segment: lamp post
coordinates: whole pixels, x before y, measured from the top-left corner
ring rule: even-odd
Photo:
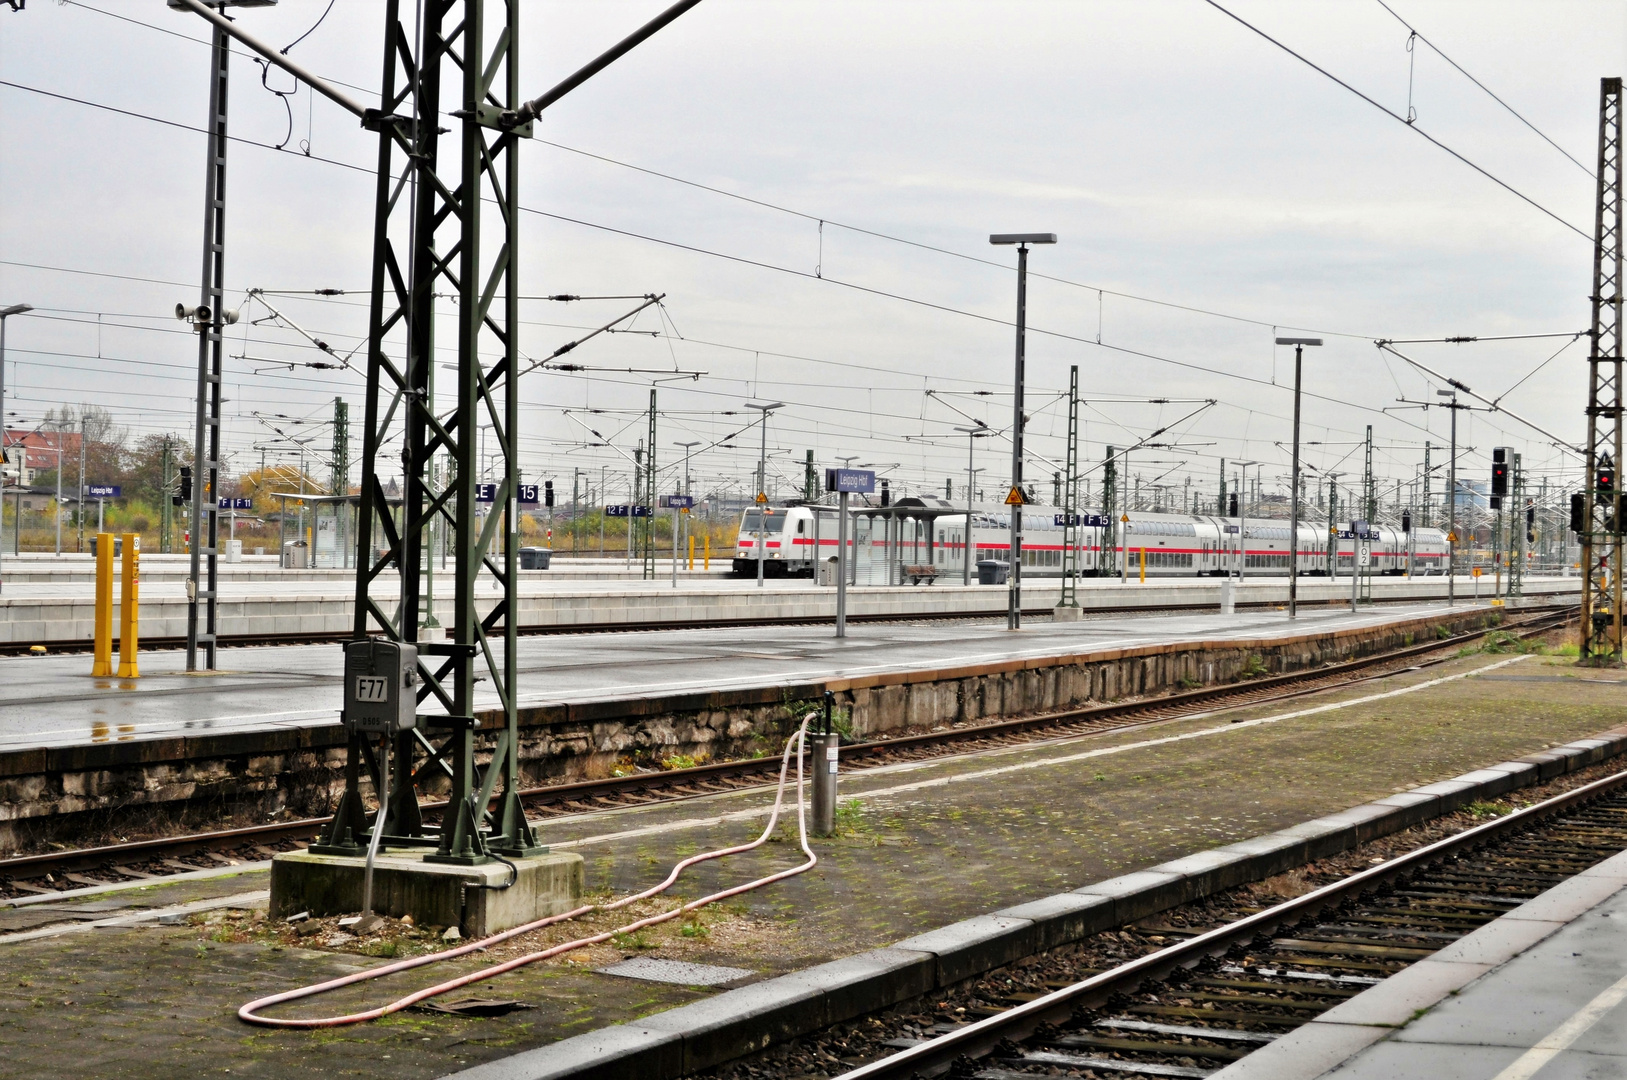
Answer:
[[[972,546],[973,522],[973,495],[975,488],[975,473],[973,457],[975,438],[990,435],[990,428],[979,422],[975,427],[956,426],[954,430],[968,434],[968,483],[967,494],[968,504],[963,552],[963,585],[969,586]]]
[[[1024,427],[1024,387],[1027,259],[1029,246],[1036,244],[1056,244],[1057,236],[1053,233],[1016,233],[1012,234],[991,234],[991,245],[1015,245],[1018,249],[1018,278],[1015,340],[1012,486],[1007,502],[1011,506],[1009,547],[1010,555],[1008,605],[1008,630],[1021,629],[1022,506],[1026,497],[1022,491]]]
[[[756,502],[758,513],[757,546],[757,586],[763,588],[764,580],[766,505],[766,433],[768,417],[775,410],[784,406],[782,402],[765,404],[746,403],[747,408],[759,410],[761,414],[761,430],[760,453]]]
[[[1303,348],[1307,346],[1317,347],[1323,344],[1322,338],[1277,337],[1274,342],[1278,345],[1293,345],[1295,349],[1295,375],[1294,388],[1291,510],[1289,567],[1289,602],[1288,611],[1290,620],[1297,619],[1297,532],[1300,510],[1300,429],[1302,360]]]
[[[18,303],[0,309],[0,492],[4,487],[5,447],[4,399],[4,381],[5,337],[6,321],[10,316],[23,314],[33,310],[31,305]],[[3,538],[3,498],[0,498],[0,538]],[[20,533],[20,514],[13,527]],[[3,574],[0,574],[0,587],[3,587]],[[3,550],[3,542],[0,542],[0,550]]]

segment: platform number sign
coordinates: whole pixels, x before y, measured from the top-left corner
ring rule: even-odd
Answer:
[[[242,511],[252,510],[252,498],[237,498],[223,497],[218,500],[218,510]]]
[[[478,483],[475,485],[476,491],[475,502],[489,504],[495,502],[496,483]]]
[[[519,500],[520,505],[536,505],[539,501],[539,489],[537,484],[518,484]]]

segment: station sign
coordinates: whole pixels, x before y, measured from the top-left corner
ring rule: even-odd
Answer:
[[[651,508],[646,505],[615,504],[605,506],[605,516],[612,517],[644,517],[651,516]]]
[[[217,502],[217,508],[221,510],[242,510],[246,511],[252,509],[252,498],[219,498]]]
[[[827,468],[825,484],[828,491],[867,494],[873,493],[876,488],[876,472],[869,470],[838,468]]]
[[[120,498],[122,490],[121,485],[104,485],[90,484],[85,487],[86,496],[92,498]]]
[[[694,501],[692,496],[684,495],[664,495],[659,497],[659,504],[661,508],[685,510],[693,509]]]
[[[477,483],[475,486],[475,502],[492,504],[495,500],[495,494],[497,485],[494,483]]]
[[[522,505],[536,506],[539,501],[539,486],[535,484],[523,484],[518,484],[518,502]]]

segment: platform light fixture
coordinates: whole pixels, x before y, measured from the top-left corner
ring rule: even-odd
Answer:
[[[0,309],[0,491],[4,488],[5,449],[4,444],[4,373],[6,320],[11,316],[24,314],[35,309],[29,304],[18,303]],[[15,527],[20,531],[21,517],[20,512],[16,518]],[[3,575],[0,575],[0,587],[3,587]],[[1,550],[4,543],[0,543]]]
[[[1013,461],[1011,473],[1010,515],[1008,591],[1008,629],[1015,630],[1021,627],[1021,564],[1023,477],[1025,333],[1026,325],[1026,283],[1028,248],[1032,245],[1057,243],[1057,233],[1022,233],[990,234],[990,245],[1018,247],[1018,268],[1013,417]]]
[[[1304,347],[1321,347],[1324,339],[1307,337],[1279,337],[1275,338],[1275,345],[1292,345],[1295,349],[1295,364],[1291,485],[1291,517],[1289,547],[1289,599],[1288,612],[1290,621],[1297,618],[1297,530],[1300,513],[1300,433],[1302,358]]]

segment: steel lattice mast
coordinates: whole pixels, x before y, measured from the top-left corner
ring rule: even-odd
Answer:
[[[358,520],[354,637],[377,635],[418,644],[421,703],[438,704],[446,715],[425,711],[418,730],[397,735],[396,759],[420,764],[401,770],[390,794],[392,832],[404,841],[437,846],[431,859],[456,863],[484,862],[490,850],[519,854],[537,849],[519,805],[515,697],[515,594],[517,543],[518,309],[517,146],[531,125],[501,126],[498,118],[518,106],[518,0],[428,0],[417,42],[401,19],[401,0],[388,0],[382,98],[375,125],[380,129],[368,360]],[[453,531],[457,556],[447,640],[419,640],[426,531],[437,520]],[[373,767],[365,740],[353,737],[348,748],[345,795],[320,848],[344,851],[366,831],[358,783],[363,758]],[[491,762],[476,772],[474,683],[479,666],[502,714]],[[450,780],[449,806],[437,837],[427,835],[418,813],[414,783],[432,769]],[[456,341],[457,373],[449,409],[430,395],[437,323]],[[489,515],[477,516],[478,446],[482,426],[498,464]],[[439,493],[427,482],[435,455],[446,454],[455,478]],[[387,493],[385,469],[401,461],[399,510]],[[463,122],[443,148],[437,120],[443,110]],[[435,294],[456,296],[454,311],[437,317]],[[475,604],[499,596],[483,617]],[[383,572],[399,567],[395,582]]]
[[[517,52],[519,0],[424,0],[412,33],[401,19],[401,0],[387,0],[380,108],[367,107],[198,0],[172,0],[343,108],[379,135],[361,486],[357,513],[355,639],[378,637],[417,644],[418,700],[445,710],[418,714],[421,727],[397,736],[395,781],[388,793],[393,842],[434,845],[436,862],[485,862],[488,851],[521,854],[537,850],[518,798],[515,597],[518,513],[518,140],[530,137],[536,116],[700,2],[679,0],[537,99],[521,100]],[[453,529],[456,561],[451,639],[419,639],[421,587],[427,583],[424,538],[433,523]],[[345,792],[316,849],[355,854],[368,827],[359,781],[364,765],[378,782],[379,771],[366,740],[353,736],[347,747]],[[432,394],[437,292],[457,298],[451,321],[458,359],[453,409],[439,410]],[[415,784],[429,770],[450,779],[449,804],[437,836],[427,835],[419,816]],[[480,428],[486,428],[500,462],[489,515],[476,515]],[[484,667],[501,722],[477,720],[473,693],[476,664]],[[440,155],[443,80],[458,107],[444,113],[459,122],[457,150]],[[489,764],[478,772],[474,758],[475,724],[497,732]],[[451,477],[437,493],[431,480],[433,459],[444,452]],[[477,591],[488,580],[501,595],[482,616],[476,604],[491,601],[491,590]],[[395,461],[401,463],[399,500],[389,493]],[[399,569],[395,587],[382,574]]]
[[[1617,523],[1614,469],[1622,459],[1621,218],[1621,78],[1605,78],[1601,82],[1595,242],[1587,417],[1588,432],[1582,548],[1584,583],[1581,616],[1581,654],[1583,661],[1606,662],[1620,659],[1622,622],[1622,545]],[[1611,470],[1612,491],[1602,493],[1596,484],[1602,467]]]
[[[1063,482],[1062,499],[1062,581],[1059,607],[1078,608],[1076,593],[1079,564],[1079,541],[1081,530],[1078,520],[1079,513],[1078,436],[1079,414],[1078,365],[1071,365],[1068,407],[1068,428],[1066,452],[1066,474]]]
[[[207,176],[206,180],[202,274],[199,304],[194,322],[199,335],[199,347],[192,468],[195,474],[188,510],[188,606],[186,671],[197,670],[201,646],[206,670],[216,669],[217,597],[218,484],[221,442],[223,352],[225,220],[229,68],[231,51],[225,32],[217,26],[212,37]]]

